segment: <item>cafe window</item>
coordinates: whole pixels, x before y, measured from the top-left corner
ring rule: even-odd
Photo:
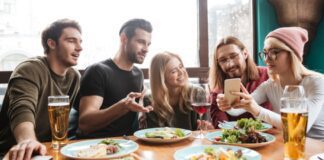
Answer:
[[[209,30],[208,34],[209,52],[209,57],[211,57],[217,44],[220,39],[226,36],[234,36],[240,39],[244,44],[247,48],[250,54],[253,54],[253,29],[252,0],[226,0],[222,1],[208,0],[208,26]],[[211,60],[213,58],[208,58]]]
[[[89,65],[113,56],[119,48],[119,37],[118,33],[121,26],[124,22],[132,18],[145,18],[153,24],[152,43],[143,65],[138,66],[142,68],[148,68],[152,57],[154,54],[165,51],[173,52],[178,54],[182,57],[186,67],[199,67],[197,38],[198,32],[198,27],[197,0],[119,0],[115,1],[95,0],[54,0],[0,0],[0,58],[7,57],[4,54],[13,52],[18,50],[23,51],[21,57],[27,56],[28,57],[43,55],[43,49],[41,45],[41,32],[46,26],[57,19],[68,18],[77,20],[81,25],[83,32],[83,50],[79,59],[78,69],[83,69]],[[0,66],[0,71],[10,70],[25,58],[19,58],[9,62]],[[0,62],[6,63],[1,58]]]
[[[21,63],[20,62],[25,60],[28,59],[27,55],[24,53],[8,53],[8,54],[3,56],[2,58],[1,56],[0,67],[4,70],[12,70],[16,67],[17,63]]]
[[[132,18],[143,18],[148,20],[153,24],[152,44],[146,59],[139,67],[143,69],[145,77],[148,78],[148,68],[152,57],[157,53],[165,51],[169,51],[179,54],[183,60],[190,77],[206,78],[209,67],[209,61],[216,42],[222,37],[229,35],[234,35],[241,39],[246,45],[251,53],[253,44],[252,23],[252,7],[251,3],[255,0],[228,0],[224,1],[212,0],[122,0],[115,1],[91,0],[67,0],[69,1],[59,0],[54,1],[48,0],[0,0],[0,62],[7,63],[4,59],[10,53],[24,54],[19,57],[31,57],[43,55],[43,50],[40,37],[42,31],[47,25],[56,20],[62,18],[68,18],[77,20],[83,28],[83,49],[77,68],[81,70],[94,63],[112,57],[116,52],[119,45],[119,37],[118,33],[121,26],[124,22]],[[17,58],[10,62],[10,64],[0,64],[0,82],[4,84],[8,80],[10,73],[17,64],[21,62],[25,58]]]

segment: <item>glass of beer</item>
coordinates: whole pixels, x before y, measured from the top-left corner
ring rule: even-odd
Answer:
[[[287,85],[285,87],[283,96],[280,100],[281,106],[281,117],[283,124],[284,148],[284,160],[305,160],[305,145],[307,125],[308,115],[308,109],[305,103],[306,98],[305,97],[304,90],[303,86],[297,85]]]
[[[52,137],[52,148],[55,149],[59,149],[61,145],[62,146],[66,144],[68,140],[67,138],[68,130],[68,123],[70,107],[69,100],[69,96],[65,95],[63,96],[49,96],[48,99],[48,111],[50,124]]]

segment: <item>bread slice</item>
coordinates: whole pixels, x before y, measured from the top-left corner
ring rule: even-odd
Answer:
[[[77,157],[88,158],[99,158],[107,156],[106,145],[104,144],[97,144],[99,145],[90,146],[90,148],[88,148],[78,151],[76,154]]]

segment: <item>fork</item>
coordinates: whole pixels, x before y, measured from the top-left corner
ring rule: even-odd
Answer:
[[[127,135],[123,135],[123,138],[128,141],[132,141],[131,140]]]
[[[229,121],[224,120],[222,121],[218,121],[219,124],[224,126],[228,126],[232,128],[233,128],[237,127],[232,124],[227,122]]]
[[[245,132],[245,130],[241,128],[240,128],[233,124],[228,122],[229,121],[224,120],[222,121],[218,121],[218,123],[224,126],[228,126],[229,128],[239,130],[241,132]]]
[[[125,143],[122,144],[124,145],[129,145],[132,141],[127,135],[123,135],[123,139],[127,140],[127,142]]]

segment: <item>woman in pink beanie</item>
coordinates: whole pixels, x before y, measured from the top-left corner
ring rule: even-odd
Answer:
[[[261,58],[264,60],[267,66],[270,79],[262,83],[251,95],[244,90],[246,89],[242,86],[243,93],[237,92],[232,93],[241,97],[243,99],[232,106],[238,106],[245,109],[257,118],[269,123],[278,128],[281,129],[282,125],[280,113],[280,99],[283,94],[283,90],[286,85],[301,85],[304,87],[307,100],[306,99],[306,104],[308,107],[308,111],[307,136],[317,139],[324,140],[324,79],[322,74],[310,70],[304,67],[302,63],[304,46],[308,39],[307,32],[305,29],[298,27],[282,27],[270,32],[265,39],[263,51],[259,53]],[[217,101],[221,110],[225,111],[231,108],[223,97],[218,97]],[[273,111],[268,110],[258,105],[266,101],[269,101],[273,107]]]

